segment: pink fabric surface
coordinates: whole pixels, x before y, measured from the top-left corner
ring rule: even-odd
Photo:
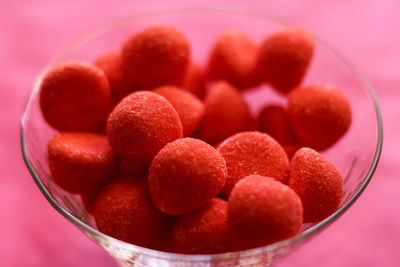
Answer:
[[[75,39],[101,23],[120,17],[128,15],[134,10],[179,6],[213,6],[217,2],[218,7],[232,7],[232,1],[203,1],[198,3],[186,1],[117,1],[73,1],[53,1],[3,0],[0,5],[0,120],[1,124],[0,137],[0,215],[0,266],[83,266],[118,266],[111,257],[53,209],[43,197],[30,176],[22,160],[19,141],[19,121],[34,78],[45,65]],[[278,264],[283,267],[294,266],[400,266],[400,213],[398,207],[400,200],[400,165],[396,163],[400,157],[400,128],[398,123],[400,94],[400,36],[400,1],[395,0],[303,1],[247,1],[235,1],[234,6],[249,9],[264,10],[270,14],[275,14],[312,30],[353,61],[372,83],[378,95],[384,119],[384,148],[379,166],[372,181],[362,196],[339,220],[310,242]]]

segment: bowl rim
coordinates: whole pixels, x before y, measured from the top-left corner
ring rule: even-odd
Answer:
[[[65,49],[42,70],[34,82],[33,86],[26,103],[20,123],[20,134],[21,148],[23,159],[34,181],[50,205],[63,216],[81,230],[104,239],[111,239],[130,250],[141,253],[142,255],[156,257],[162,260],[179,260],[188,262],[209,261],[216,261],[236,257],[245,258],[254,256],[261,253],[281,248],[296,242],[324,229],[341,216],[344,212],[348,210],[364,191],[371,180],[379,162],[382,150],[383,136],[382,116],[376,94],[371,84],[360,71],[356,68],[354,64],[326,42],[315,36],[316,41],[329,50],[335,56],[352,72],[362,85],[374,104],[377,127],[377,142],[373,158],[367,173],[360,186],[350,199],[331,215],[320,222],[291,238],[261,247],[238,251],[215,254],[199,254],[193,255],[168,252],[154,250],[125,242],[104,234],[81,221],[73,215],[60,206],[51,195],[49,191],[41,180],[28,156],[24,131],[29,112],[32,108],[33,98],[37,95],[41,81],[47,70],[76,49],[83,45],[90,40],[116,27],[121,26],[135,19],[160,15],[168,15],[186,12],[215,13],[227,13],[241,16],[261,18],[283,25],[291,24],[279,17],[255,10],[247,10],[231,8],[187,7],[181,8],[174,7],[169,9],[137,10],[138,14],[131,15],[106,23],[83,35]]]

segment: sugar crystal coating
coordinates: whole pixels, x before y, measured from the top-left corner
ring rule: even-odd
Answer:
[[[219,142],[228,137],[236,133],[247,130],[251,118],[248,107],[237,89],[225,81],[219,81],[212,84],[204,100],[205,110],[205,115],[199,127],[196,131],[194,135],[198,138],[212,144]]]
[[[149,165],[157,152],[168,143],[174,140],[182,137],[182,125],[179,116],[171,104],[163,97],[155,93],[146,91],[139,91],[131,94],[124,98],[115,108],[109,116],[107,127],[107,136],[114,151],[125,160],[141,165]]]
[[[113,173],[111,178],[106,182],[109,183],[113,179],[118,179],[122,178],[131,179],[135,179],[138,177],[147,177],[148,173],[148,168],[144,166],[131,163],[125,160],[121,160],[119,165]],[[88,213],[93,214],[93,208],[95,199],[102,187],[100,187],[96,192],[92,192],[88,194],[81,194],[81,200],[84,207]]]
[[[234,187],[228,201],[228,223],[231,235],[231,242],[236,249],[247,249],[267,245],[294,236],[299,232],[303,217],[302,206],[300,199],[292,189],[272,178],[258,175],[252,175],[243,178]]]
[[[141,86],[135,82],[131,76],[127,73],[123,67],[122,63],[121,52],[119,51],[112,51],[103,55],[95,61],[95,65],[102,69],[108,80],[110,85],[111,93],[111,104],[114,105],[118,103],[122,98],[132,92],[137,90],[141,88]]]
[[[205,113],[205,108],[203,103],[196,97],[190,93],[183,90],[182,88],[174,86],[160,86],[152,91],[159,94],[165,98],[170,102],[177,112],[182,122],[183,134],[184,137],[190,136],[192,133],[198,126]]]
[[[264,132],[268,134],[276,140],[280,145],[284,145],[293,144],[297,143],[297,140],[288,115],[287,116],[287,111],[283,107],[275,105],[268,105],[263,108],[259,115],[258,122],[258,131]]]
[[[129,72],[136,81],[147,88],[151,88],[165,84],[170,84],[179,85],[183,79],[188,65],[190,61],[190,48],[186,37],[174,28],[167,26],[152,26],[130,37],[123,46],[122,53],[122,58],[125,69]]]
[[[314,47],[314,39],[311,34],[301,29],[293,28],[288,28],[275,33],[268,37],[265,40],[260,47],[258,57],[258,70],[262,78],[280,92],[286,94],[292,89],[300,84],[307,70],[312,58]]]
[[[110,89],[108,81],[102,70],[94,65],[82,62],[75,61],[58,65],[49,70],[45,75],[40,86],[40,107],[43,115],[46,120],[53,128],[63,131],[90,131],[96,129],[104,120],[109,110],[110,93]]]
[[[228,204],[225,200],[214,198],[206,205],[190,213],[182,215],[179,217],[173,228],[173,235],[176,248],[179,253],[192,254],[211,254],[227,252],[229,249],[229,233],[227,220],[228,212]]]
[[[340,173],[335,166],[322,155],[310,148],[302,148],[296,152],[290,163],[290,168],[289,185],[297,194],[300,198],[302,202],[304,210],[304,222],[318,222],[324,219],[336,211],[343,196],[343,181]]]
[[[328,148],[340,139],[346,132],[350,126],[351,122],[351,110],[349,102],[342,92],[330,85],[317,85],[294,89],[288,96],[288,113],[292,123],[295,132],[302,145],[313,148],[317,150],[323,150]]]
[[[103,233],[126,242],[145,247],[156,249],[159,247],[159,243],[165,235],[169,223],[170,217],[156,209],[152,203],[148,191],[147,180],[142,177],[121,177],[113,180],[109,183],[98,193],[94,203],[93,213],[98,229]]]
[[[217,41],[211,53],[208,65],[208,76],[214,80],[226,80],[238,88],[249,88],[258,85],[260,80],[257,74],[257,54],[258,50],[256,46],[244,33],[237,31],[228,31],[223,33]]]
[[[217,195],[224,186],[226,179],[226,165],[224,159],[217,150],[203,141],[191,138],[182,138],[168,144],[158,152],[151,164],[148,178],[150,194],[153,202],[157,208],[166,213],[173,215],[179,215],[190,212],[204,205]]]
[[[283,149],[275,140],[265,133],[255,132],[243,132],[232,136],[225,140],[218,146],[218,150],[224,158],[227,166],[228,174],[225,186],[222,192],[225,197],[229,196],[232,189],[236,183],[244,177],[250,175],[255,174],[272,177],[278,181],[286,183],[288,175],[289,167],[288,159]]]
[[[111,177],[118,164],[118,160],[107,140],[106,136],[91,133],[77,132],[61,132],[51,138],[48,144],[48,159],[50,171],[55,182],[66,191],[73,193],[84,194],[93,193]]]

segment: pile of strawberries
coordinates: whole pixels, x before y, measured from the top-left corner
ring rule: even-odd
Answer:
[[[338,209],[343,195],[343,183],[341,175],[334,165],[318,152],[331,147],[345,134],[351,123],[351,113],[349,101],[339,90],[329,85],[299,86],[313,57],[314,40],[311,34],[303,30],[288,28],[268,36],[261,45],[256,45],[242,32],[230,31],[221,35],[210,54],[207,67],[203,69],[191,61],[191,47],[185,36],[176,29],[168,26],[153,26],[136,33],[126,40],[121,50],[106,53],[94,63],[76,61],[63,63],[50,69],[42,81],[40,91],[40,107],[45,120],[59,132],[48,142],[48,159],[50,171],[55,182],[66,191],[80,195],[88,212],[94,216],[98,230],[115,238],[137,245],[158,250],[190,254],[212,254],[264,246],[296,235],[303,223],[322,221]],[[266,105],[256,119],[252,118],[242,92],[265,82],[287,97],[287,106]]]

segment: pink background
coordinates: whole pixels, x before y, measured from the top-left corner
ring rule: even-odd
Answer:
[[[0,171],[0,266],[99,266],[116,266],[115,262],[100,247],[93,243],[48,204],[32,180],[22,160],[19,141],[19,120],[34,78],[45,65],[75,39],[100,24],[119,17],[128,15],[133,11],[170,6],[211,6],[217,2],[219,7],[227,6],[263,10],[270,14],[277,14],[293,22],[308,28],[326,40],[354,62],[373,84],[379,98],[384,120],[384,149],[378,169],[370,185],[353,207],[333,225],[309,243],[281,262],[278,266],[400,266],[400,214],[398,206],[400,202],[400,165],[395,163],[400,157],[399,101],[400,97],[400,0],[299,1],[234,1],[204,1],[197,4],[187,1],[137,1],[95,1],[82,1],[1,0],[0,8]]]

